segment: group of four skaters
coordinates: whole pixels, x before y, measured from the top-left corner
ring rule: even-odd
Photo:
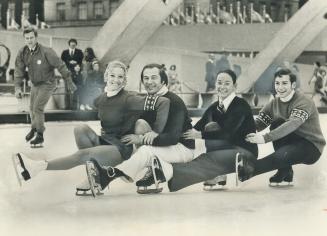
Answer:
[[[279,183],[284,181],[291,182],[293,177],[292,164],[314,164],[319,158],[326,144],[320,127],[318,112],[313,102],[296,89],[296,77],[289,69],[280,69],[275,74],[276,97],[263,108],[255,121],[250,107],[245,100],[236,96],[236,74],[230,70],[221,71],[217,75],[216,87],[218,98],[206,111],[193,128],[185,105],[179,97],[167,89],[167,76],[163,67],[157,64],[146,65],[141,72],[141,80],[148,94],[146,97],[141,97],[125,90],[127,69],[123,63],[115,61],[108,65],[105,75],[108,79],[105,91],[95,102],[98,109],[102,129],[100,137],[86,125],[76,127],[74,131],[76,141],[79,151],[69,156],[46,161],[35,161],[20,153],[13,158],[19,179],[28,180],[43,170],[64,170],[86,163],[89,180],[82,183],[79,189],[86,190],[91,189],[94,195],[101,191],[113,180],[119,177],[130,182],[134,181],[138,173],[146,167],[150,167],[144,177],[136,182],[136,186],[148,186],[154,183],[168,182],[169,191],[176,191],[191,185],[212,179],[218,176],[236,172],[240,181],[244,181],[254,176],[278,169],[277,173],[269,181]],[[273,142],[275,152],[258,160],[258,144]],[[206,152],[197,156],[195,152],[195,139],[205,139]],[[263,135],[255,132],[270,126],[270,132]],[[139,148],[132,154],[133,149],[132,144]]]

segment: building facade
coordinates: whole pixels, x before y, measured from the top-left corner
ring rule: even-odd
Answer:
[[[91,26],[102,25],[108,19],[124,0],[0,0],[0,17],[2,26],[6,27],[8,20],[11,25],[14,18],[16,23],[20,24],[22,16],[33,24],[36,24],[37,19],[45,22],[53,27],[81,26],[86,25]],[[289,19],[307,0],[184,0],[179,10],[186,15],[190,15],[191,11],[206,14],[217,14],[219,9],[231,13],[236,17],[240,12],[244,15],[250,15],[252,10],[258,13],[262,16],[268,14],[272,22],[283,22]],[[8,11],[10,16],[8,19]]]
[[[96,25],[100,25],[104,23],[113,13],[119,6],[123,0],[65,0],[45,0],[44,3],[45,16],[45,21],[49,24],[55,27],[66,26]]]
[[[242,13],[244,8],[249,15],[251,3],[254,10],[263,16],[266,12],[270,16],[273,22],[283,22],[292,16],[299,8],[302,5],[307,1],[305,0],[184,0],[184,8],[188,8],[191,6],[198,6],[204,12],[208,12],[211,6],[213,13],[217,14],[217,7],[228,12],[232,12],[236,17],[237,10],[238,5]]]

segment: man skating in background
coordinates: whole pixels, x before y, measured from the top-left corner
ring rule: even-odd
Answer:
[[[240,161],[241,165],[238,171],[240,180],[244,181],[254,176],[278,169],[275,175],[269,179],[270,184],[274,185],[284,182],[292,182],[293,178],[293,174],[292,165],[299,164],[314,164],[320,157],[326,143],[320,127],[319,114],[312,100],[299,91],[295,90],[297,77],[288,69],[279,69],[274,76],[274,85],[277,96],[261,110],[256,120],[256,125],[258,132],[270,126],[270,132],[265,134],[257,133],[252,133],[247,135],[246,140],[251,143],[261,144],[271,142],[273,142],[275,152],[265,157],[254,162],[250,161],[244,156]]]
[[[75,89],[75,87],[71,78],[70,73],[65,65],[51,48],[45,47],[37,42],[37,31],[33,28],[28,28],[23,31],[26,46],[19,50],[15,63],[15,70],[14,74],[15,80],[15,94],[17,98],[22,98],[22,92],[21,83],[24,78],[24,73],[27,71],[30,80],[32,84],[31,90],[30,107],[31,129],[25,138],[28,143],[31,140],[30,144],[34,146],[38,144],[42,144],[44,140],[43,134],[45,129],[44,124],[44,109],[52,93],[56,86],[56,83],[54,69],[58,69],[61,74],[67,81],[67,88],[69,92]]]

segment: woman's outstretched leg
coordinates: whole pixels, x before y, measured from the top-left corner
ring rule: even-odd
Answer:
[[[121,155],[116,146],[110,145],[102,145],[94,147],[83,149],[76,152],[71,155],[52,160],[48,162],[47,170],[65,170],[73,168],[79,165],[83,165],[87,161],[91,159],[91,158],[95,158],[101,165],[110,166],[115,166],[119,164],[124,161]]]
[[[93,147],[98,146],[100,145],[99,138],[98,136],[93,129],[91,129],[88,125],[84,124],[80,125],[79,125],[74,128],[74,135],[76,144],[79,150],[80,149],[84,149]]]
[[[41,172],[45,170],[66,170],[70,169],[79,165],[86,164],[84,163],[92,158],[94,158],[103,165],[115,166],[119,164],[124,161],[121,155],[116,146],[108,145],[104,145],[80,150],[73,154],[68,156],[46,161],[46,156],[44,155],[40,156],[40,154],[31,154],[28,156],[22,153],[18,153],[13,156],[13,162],[19,183],[22,184],[22,182],[27,181]],[[36,155],[38,160],[28,158],[31,157],[35,157]]]

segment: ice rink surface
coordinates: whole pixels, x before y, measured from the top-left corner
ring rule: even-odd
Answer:
[[[29,129],[29,125],[0,125],[0,141],[1,145],[0,154],[0,235],[34,235],[108,235],[112,236],[127,235],[176,235],[180,236],[203,235],[224,235],[228,236],[265,235],[277,236],[286,235],[327,235],[327,170],[326,149],[318,162],[311,166],[299,165],[294,167],[295,175],[294,187],[280,189],[272,188],[267,185],[269,179],[273,172],[258,176],[236,188],[234,174],[229,175],[227,189],[222,191],[206,192],[202,190],[202,183],[192,186],[175,193],[170,193],[165,185],[163,193],[155,195],[137,195],[135,185],[116,180],[110,186],[110,191],[106,190],[104,195],[95,199],[91,197],[81,197],[75,196],[75,185],[80,182],[85,175],[84,165],[67,171],[47,171],[40,174],[20,188],[17,182],[11,162],[11,155],[15,152],[44,152],[51,158],[57,158],[75,152],[76,148],[73,135],[73,127],[83,122],[47,122],[45,136],[45,147],[41,149],[30,149],[24,138]],[[327,134],[327,114],[320,115],[323,132]],[[260,157],[271,151],[271,145],[260,146]],[[85,122],[96,130],[100,130],[98,122]]]

